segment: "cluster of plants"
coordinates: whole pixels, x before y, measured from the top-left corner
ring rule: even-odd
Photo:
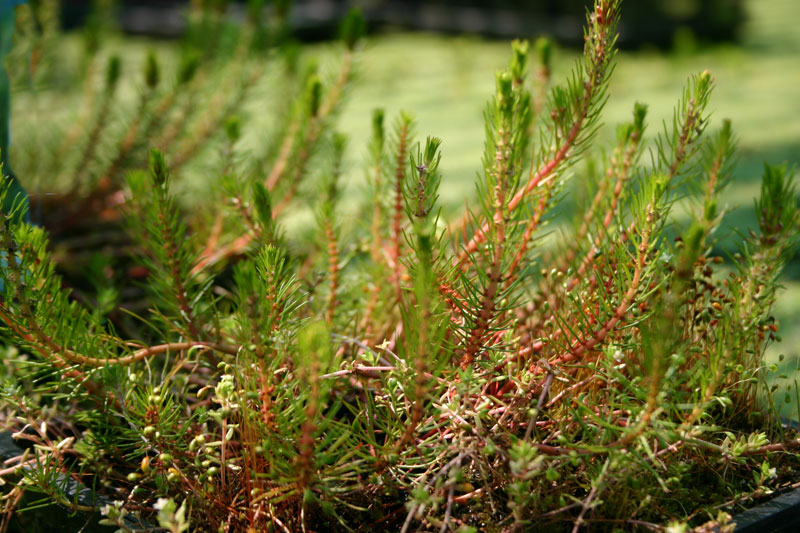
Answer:
[[[419,530],[478,531],[649,529],[679,531],[711,521],[727,529],[732,509],[793,480],[799,436],[781,424],[762,355],[779,330],[770,312],[800,229],[793,173],[767,164],[756,209],[760,225],[743,236],[740,252],[725,260],[711,255],[735,156],[735,138],[727,120],[712,128],[708,108],[714,80],[708,71],[690,77],[670,121],[646,144],[646,105],[637,104],[609,147],[595,140],[614,64],[620,0],[597,0],[587,13],[584,53],[565,82],[550,87],[550,44],[515,41],[486,110],[486,142],[474,200],[459,219],[444,220],[437,200],[446,140],[417,137],[412,116],[373,114],[363,201],[344,194],[346,138],[336,131],[335,116],[352,71],[364,24],[356,12],[343,21],[341,66],[328,76],[287,44],[284,24],[260,20],[264,8],[255,0],[245,26],[227,24],[220,2],[198,3],[171,87],[164,88],[159,57],[148,55],[135,110],[115,93],[123,78],[119,60],[110,55],[102,81],[97,80],[99,34],[87,29],[86,106],[74,123],[76,139],[55,131],[63,152],[43,151],[23,133],[10,153],[18,176],[56,174],[67,193],[51,204],[33,198],[46,228],[21,221],[22,202],[1,215],[0,327],[7,342],[1,395],[3,423],[27,449],[3,465],[5,528],[26,492],[74,510],[97,510],[121,531],[136,531],[139,517],[170,531]],[[244,103],[260,99],[247,90],[274,68],[286,84],[272,94],[283,111],[261,154],[242,150]],[[128,230],[119,255],[98,253],[85,262],[86,281],[76,280],[73,249],[53,255],[62,240],[89,239],[112,221]],[[560,233],[555,247],[541,244],[555,205],[578,189],[586,199],[573,227]],[[208,198],[184,202],[173,193],[178,180],[207,175]],[[316,214],[313,232],[284,230],[282,214],[304,206]],[[358,223],[343,220],[343,203],[362,201]],[[33,32],[30,44],[57,53],[46,32]],[[67,489],[78,481],[98,496],[88,503]],[[130,273],[142,276],[132,304],[125,297]],[[194,169],[184,164],[201,152],[210,163]],[[689,217],[672,215],[680,199]]]

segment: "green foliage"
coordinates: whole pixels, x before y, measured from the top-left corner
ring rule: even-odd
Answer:
[[[564,84],[549,89],[550,44],[513,42],[508,68],[495,74],[495,91],[485,111],[485,141],[475,203],[457,220],[444,220],[438,202],[447,141],[432,136],[415,143],[413,117],[402,112],[387,131],[385,112],[374,112],[365,168],[371,198],[357,221],[343,218],[346,138],[335,130],[336,112],[350,78],[363,20],[351,14],[344,26],[341,68],[331,75],[310,60],[289,76],[275,137],[265,135],[262,153],[241,146],[251,133],[241,103],[265,48],[279,45],[258,1],[250,3],[249,25],[237,28],[223,16],[227,2],[198,3],[191,31],[168,85],[167,64],[151,54],[144,61],[138,117],[118,136],[116,88],[127,75],[111,57],[102,91],[88,99],[85,129],[52,168],[75,179],[90,177],[69,216],[50,220],[124,221],[129,239],[122,241],[137,263],[95,257],[87,290],[48,249],[48,230],[21,222],[12,210],[1,216],[0,328],[16,355],[3,363],[3,423],[33,447],[8,472],[13,499],[27,490],[75,510],[96,507],[69,497],[63,479],[79,480],[112,502],[101,506],[105,523],[128,529],[137,514],[167,530],[325,530],[367,528],[457,530],[604,529],[728,522],[718,506],[765,494],[790,475],[798,435],[782,427],[765,383],[764,351],[779,329],[771,317],[780,273],[796,247],[800,224],[793,172],[767,164],[756,209],[759,221],[728,268],[712,252],[736,148],[730,122],[708,136],[712,74],[691,76],[674,112],[644,159],[647,106],[638,103],[609,148],[594,141],[614,60],[619,1],[598,0],[587,17],[585,54]],[[552,250],[539,245],[572,168],[586,153],[601,154],[602,166],[586,180],[587,202],[572,231]],[[216,154],[202,170],[213,182],[198,202],[180,202],[182,180],[194,172],[189,162],[202,147]],[[299,206],[315,211],[316,223],[307,232],[281,230]],[[672,207],[688,192],[694,193],[688,222],[676,223]],[[231,99],[218,104],[200,88],[207,80],[233,91]],[[114,267],[146,278],[138,288],[118,281]],[[115,301],[134,290],[134,303]]]

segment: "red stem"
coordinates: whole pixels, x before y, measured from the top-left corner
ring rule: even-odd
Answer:
[[[403,184],[405,173],[407,154],[408,132],[408,124],[403,121],[399,135],[396,160],[395,177],[395,196],[392,231],[392,253],[391,255],[393,262],[392,266],[393,270],[392,280],[394,284],[397,299],[399,302],[402,296],[400,281],[401,281],[401,263],[400,258],[401,250],[403,211]]]

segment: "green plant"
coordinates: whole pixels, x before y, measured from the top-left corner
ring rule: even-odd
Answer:
[[[426,527],[445,531],[661,527],[729,520],[718,509],[768,492],[790,476],[798,436],[782,427],[764,378],[763,351],[779,328],[770,317],[781,270],[794,248],[800,226],[793,176],[786,168],[766,166],[757,210],[761,226],[747,237],[728,268],[710,252],[735,149],[730,122],[706,136],[712,77],[707,71],[691,77],[673,116],[643,159],[647,106],[636,104],[631,122],[619,126],[615,145],[603,152],[594,139],[613,65],[620,1],[597,0],[587,18],[585,53],[564,85],[551,88],[546,103],[531,95],[527,77],[529,58],[534,54],[539,83],[548,85],[549,45],[514,42],[509,67],[496,75],[496,91],[486,110],[486,141],[476,203],[459,221],[442,221],[437,204],[442,140],[432,137],[415,144],[413,118],[402,114],[389,129],[381,111],[374,113],[367,171],[370,193],[361,224],[346,225],[340,216],[343,140],[332,124],[362,24],[349,18],[344,66],[332,84],[309,71],[273,155],[270,173],[237,152],[241,124],[228,118],[220,151],[220,188],[230,200],[227,211],[216,202],[185,206],[172,193],[181,155],[151,151],[148,172],[130,171],[123,186],[127,224],[148,277],[145,295],[148,317],[116,318],[112,284],[98,283],[97,306],[82,305],[62,286],[43,231],[4,215],[0,241],[7,262],[0,311],[3,333],[22,353],[6,360],[3,394],[7,425],[34,450],[19,458],[12,501],[25,490],[74,508],[58,481],[67,475],[117,502],[104,507],[105,519],[125,530],[124,516],[139,513],[171,530],[322,530]],[[604,153],[602,169],[586,177],[587,205],[564,245],[538,254],[537,241],[574,165],[590,150]],[[278,214],[304,200],[318,215],[313,235],[284,234]],[[689,222],[679,226],[670,217],[675,201],[693,191]],[[141,334],[134,342],[117,333],[123,328]]]

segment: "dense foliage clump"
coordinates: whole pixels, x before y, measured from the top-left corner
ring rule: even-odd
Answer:
[[[727,120],[712,130],[707,109],[714,82],[708,71],[690,77],[669,124],[646,147],[646,106],[638,103],[607,151],[594,140],[614,63],[619,0],[597,0],[587,16],[584,54],[565,83],[549,87],[549,43],[513,42],[509,67],[496,74],[496,91],[486,108],[486,140],[475,202],[456,220],[443,220],[438,204],[442,139],[415,140],[414,119],[403,113],[389,127],[382,111],[374,112],[366,171],[370,193],[358,225],[342,221],[342,161],[346,139],[335,131],[336,111],[350,78],[364,22],[353,12],[343,24],[344,51],[338,71],[330,75],[297,60],[282,23],[265,23],[257,1],[245,27],[228,26],[216,7],[196,11],[171,88],[162,89],[163,68],[155,54],[147,56],[136,108],[121,128],[120,59],[110,56],[102,83],[96,85],[98,26],[87,31],[86,108],[74,132],[57,132],[64,146],[52,157],[20,142],[18,175],[56,172],[71,201],[41,205],[61,258],[50,251],[47,230],[21,221],[22,202],[2,215],[0,325],[9,345],[2,392],[4,422],[18,441],[34,444],[2,473],[14,482],[5,499],[9,517],[26,491],[77,510],[95,507],[72,498],[63,480],[78,480],[102,498],[105,521],[126,531],[137,529],[136,515],[169,530],[430,530],[449,531],[659,527],[729,520],[720,510],[772,489],[789,476],[799,438],[782,427],[764,380],[763,352],[779,327],[770,316],[781,272],[795,246],[800,224],[793,175],[786,168],[766,166],[756,208],[760,223],[728,264],[710,255],[736,144]],[[236,150],[246,123],[237,118],[272,61],[284,63],[281,121],[262,154]],[[556,248],[542,248],[539,240],[575,164],[588,154],[602,154],[603,165],[579,185],[589,192],[584,211]],[[115,237],[120,257],[93,255],[89,261],[69,245],[100,228]],[[214,196],[199,205],[175,200],[176,181],[198,173],[209,175]],[[312,208],[317,220],[312,235],[282,230],[283,212],[300,203]],[[674,221],[672,207],[690,192],[688,221]],[[219,155],[212,169],[188,164],[208,150]],[[134,287],[116,277],[120,271],[147,281]],[[42,37],[30,46],[51,50]],[[113,233],[124,224],[128,238]]]

